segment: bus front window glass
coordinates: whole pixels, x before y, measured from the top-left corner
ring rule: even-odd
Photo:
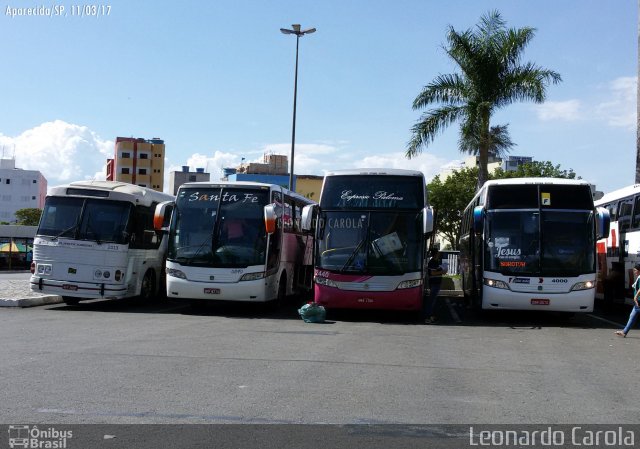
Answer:
[[[260,191],[233,189],[224,189],[219,214],[220,219],[212,251],[218,267],[245,267],[253,265],[265,265],[266,242],[267,240],[264,222],[264,208],[268,200],[268,191]]]
[[[569,212],[543,211],[542,232],[543,238],[542,257],[543,275],[556,276],[575,276],[595,272],[595,262],[593,234],[593,212]]]
[[[221,188],[206,188],[204,189],[185,189],[180,191],[180,195],[176,199],[176,213],[171,225],[168,254],[168,258],[185,265],[207,265],[211,263],[212,257],[212,238],[218,210]]]
[[[540,249],[539,234],[539,211],[488,211],[486,222],[486,270],[500,272],[504,274],[523,275],[532,275],[539,272]]]
[[[368,266],[367,273],[382,275],[402,274],[421,270],[422,241],[421,222],[421,214],[409,213],[377,213],[371,215],[370,221]]]
[[[131,206],[127,203],[123,202],[92,200],[87,200],[82,215],[82,219],[79,228],[78,239],[105,242],[126,243],[126,235],[125,231],[130,216]]]
[[[368,222],[368,214],[359,212],[328,212],[321,214],[319,221],[320,230],[317,240],[317,245],[319,257],[319,268],[338,271],[363,271],[366,260],[366,246]]]
[[[74,237],[77,229],[78,219],[80,215],[84,201],[84,198],[62,197],[49,197],[46,201],[39,227],[37,233],[39,235],[58,237]]]

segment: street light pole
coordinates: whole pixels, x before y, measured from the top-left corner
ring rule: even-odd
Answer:
[[[312,28],[301,31],[301,26],[298,24],[293,24],[291,29],[285,29],[281,28],[280,31],[284,34],[292,34],[296,35],[296,52],[295,65],[294,88],[293,113],[292,133],[291,154],[289,181],[289,190],[293,191],[294,169],[295,136],[296,118],[297,90],[298,66],[299,37],[303,36],[306,34],[310,34],[316,31],[316,29]]]

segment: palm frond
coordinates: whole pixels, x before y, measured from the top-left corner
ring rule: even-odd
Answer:
[[[416,156],[421,152],[423,148],[433,141],[435,137],[452,123],[458,120],[466,113],[464,107],[450,105],[441,107],[424,113],[411,129],[412,133],[412,137],[408,143],[405,155],[408,159]]]

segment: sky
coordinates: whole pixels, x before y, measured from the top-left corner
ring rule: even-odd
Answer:
[[[235,167],[242,161],[260,161],[266,152],[289,155],[291,144],[296,37],[279,32],[295,23],[318,31],[300,38],[294,173],[319,176],[330,170],[361,167],[409,168],[423,171],[428,180],[458,164],[467,156],[457,149],[459,126],[453,123],[414,159],[404,158],[412,127],[423,111],[412,110],[412,103],[423,87],[439,75],[458,70],[443,50],[449,25],[459,31],[475,27],[482,15],[497,9],[509,27],[534,27],[537,33],[524,51],[522,60],[561,73],[562,83],[549,86],[545,104],[516,103],[497,111],[491,124],[507,124],[515,145],[510,155],[527,156],[572,170],[605,193],[634,183],[636,144],[636,91],[638,64],[638,13],[636,0],[270,0],[227,0],[168,2],[161,0],[106,0],[102,3],[86,3],[97,15],[79,15],[78,6],[65,0],[48,3],[28,0],[0,0],[0,149],[4,158],[14,157],[18,168],[41,171],[51,186],[87,179],[105,179],[107,158],[113,157],[115,137],[162,138],[166,145],[165,176],[185,165],[205,168],[216,181],[223,167]],[[51,15],[28,15],[27,8],[47,7]]]

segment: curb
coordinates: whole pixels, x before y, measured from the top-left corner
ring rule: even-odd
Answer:
[[[43,305],[63,303],[61,295],[45,295],[43,296],[36,296],[23,298],[9,299],[0,299],[0,307],[18,307],[22,308],[39,306]]]

